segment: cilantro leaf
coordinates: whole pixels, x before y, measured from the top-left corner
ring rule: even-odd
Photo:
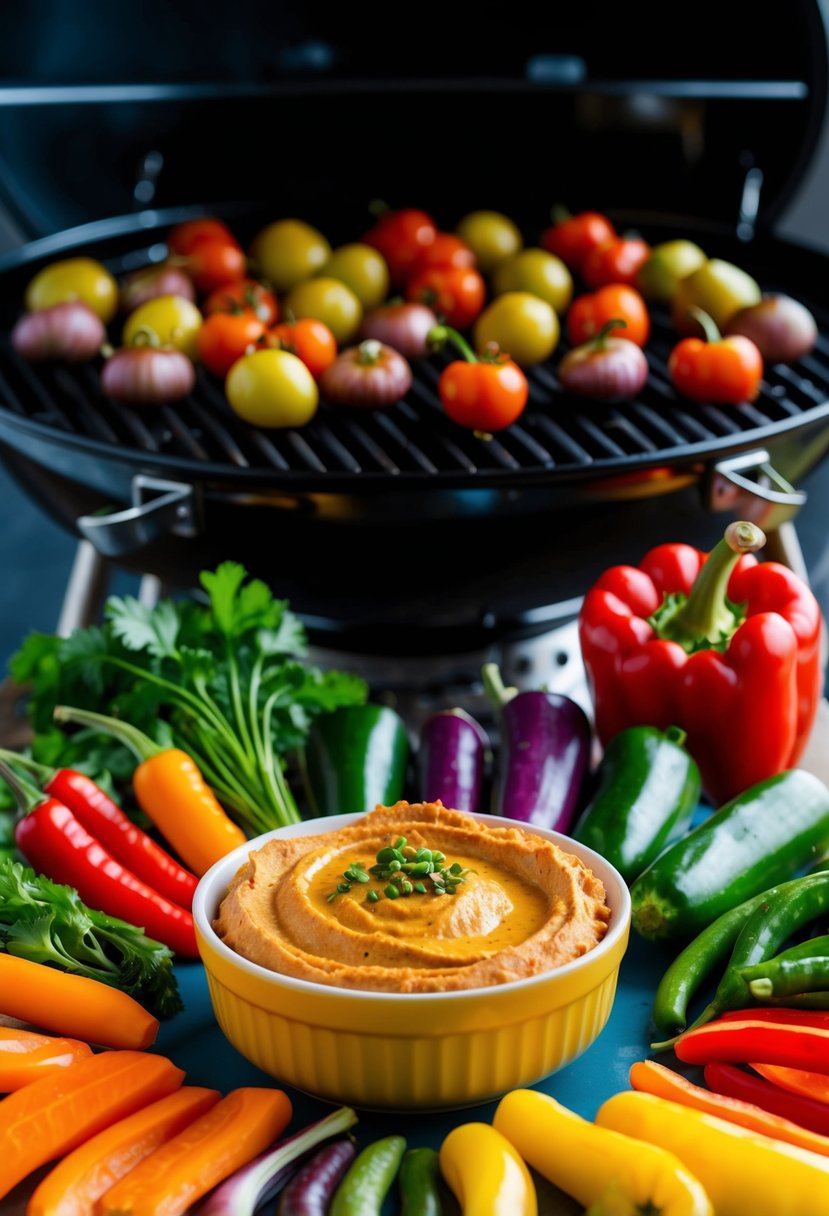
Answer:
[[[179,659],[177,644],[179,628],[179,617],[174,603],[170,600],[164,600],[154,607],[149,607],[133,597],[110,597],[107,602],[105,612],[113,633],[130,652],[143,650],[160,659],[168,658]]]

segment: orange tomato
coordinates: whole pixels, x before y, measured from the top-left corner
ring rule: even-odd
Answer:
[[[584,259],[580,268],[581,276],[588,287],[596,288],[613,283],[624,283],[632,286],[636,284],[638,272],[651,255],[651,249],[647,242],[639,238],[616,237],[590,250]]]
[[[331,330],[322,322],[314,318],[304,318],[293,322],[283,322],[271,329],[265,338],[265,344],[279,348],[295,355],[301,360],[316,379],[333,363],[337,355],[337,343]]]
[[[207,317],[199,331],[197,340],[199,356],[206,367],[217,376],[224,377],[236,360],[242,357],[250,347],[255,347],[265,332],[265,326],[251,310],[238,313],[217,312]]]
[[[588,342],[596,336],[611,319],[622,319],[626,327],[617,331],[615,337],[623,337],[641,347],[645,346],[650,333],[650,316],[644,299],[635,288],[622,284],[610,284],[599,289],[595,292],[582,295],[574,300],[567,314],[567,332],[569,341],[575,346]]]
[[[262,283],[255,279],[245,278],[226,283],[210,293],[203,305],[203,310],[206,315],[217,313],[237,313],[244,310],[251,310],[262,323],[269,326],[277,323],[279,316],[278,302],[274,294]]]
[[[542,236],[542,244],[545,249],[559,257],[572,270],[580,271],[582,264],[589,253],[595,248],[614,239],[617,235],[614,226],[606,216],[592,211],[586,211],[559,221],[545,231]]]
[[[483,279],[476,269],[466,267],[436,266],[420,272],[411,279],[406,290],[406,299],[413,302],[425,304],[445,319],[447,324],[459,329],[468,328],[481,312],[486,300],[486,287]]]

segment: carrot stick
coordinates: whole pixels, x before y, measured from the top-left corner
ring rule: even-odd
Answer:
[[[0,1026],[0,1093],[6,1093],[16,1090],[53,1072],[91,1055],[91,1050],[87,1043],[72,1039],[50,1037],[20,1028]]]
[[[286,1126],[292,1112],[290,1100],[281,1090],[246,1087],[233,1090],[208,1112],[148,1157],[105,1194],[98,1204],[96,1216],[178,1216],[188,1210],[195,1201],[270,1145]]]
[[[789,1120],[770,1113],[753,1104],[712,1092],[694,1084],[681,1075],[653,1061],[641,1061],[631,1065],[629,1077],[632,1088],[714,1115],[743,1127],[774,1139],[808,1149],[823,1156],[829,1156],[829,1137],[808,1130]]]
[[[95,1054],[29,1085],[6,1097],[0,1104],[0,1198],[41,1165],[72,1150],[102,1129],[180,1086],[185,1074],[164,1057],[135,1051],[116,1051]]]
[[[155,1040],[160,1023],[136,1001],[120,990],[98,981],[0,952],[0,1013],[57,1033],[112,1048],[138,1049],[150,1046]]]
[[[220,1099],[219,1091],[195,1087],[184,1087],[121,1120],[92,1137],[69,1154],[42,1180],[33,1193],[26,1209],[26,1216],[93,1216],[97,1200],[142,1160],[208,1110]]]

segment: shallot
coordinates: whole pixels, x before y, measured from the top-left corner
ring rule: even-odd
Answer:
[[[724,335],[741,335],[750,339],[759,349],[765,363],[793,363],[809,353],[816,343],[818,334],[815,319],[807,308],[798,301],[784,295],[768,294],[760,302],[740,310],[729,320],[724,329]]]
[[[20,318],[12,330],[11,338],[15,351],[28,362],[55,360],[77,363],[89,361],[99,352],[106,339],[105,326],[97,314],[85,303],[75,300],[57,304],[38,312],[29,313]]]
[[[625,325],[624,321],[610,320],[593,340],[569,351],[559,363],[558,373],[562,386],[569,392],[598,401],[610,403],[632,400],[644,388],[649,372],[647,359],[640,347],[628,340],[609,336],[611,329]]]
[[[412,302],[390,303],[374,310],[364,317],[359,335],[361,340],[372,339],[391,347],[408,359],[424,357],[430,353],[427,340],[430,330],[438,324],[434,311],[424,304]]]
[[[410,388],[412,380],[411,368],[405,358],[391,347],[373,339],[367,339],[358,346],[345,349],[322,374],[319,381],[322,396],[332,404],[368,408],[380,408],[398,401]]]
[[[169,263],[163,263],[137,271],[129,276],[121,288],[120,303],[124,312],[131,312],[147,301],[161,296],[172,295],[182,297],[194,303],[196,299],[195,288],[192,281],[183,269]]]
[[[128,405],[160,404],[179,400],[191,393],[195,385],[195,370],[189,358],[179,351],[146,345],[121,348],[108,359],[101,372],[101,384],[104,394],[115,401]]]

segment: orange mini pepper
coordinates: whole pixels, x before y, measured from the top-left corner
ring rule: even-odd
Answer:
[[[727,405],[753,401],[758,396],[763,370],[763,360],[759,350],[751,340],[741,335],[723,337],[712,318],[701,310],[695,308],[690,310],[704,329],[705,338],[689,337],[679,342],[669,356],[668,369],[672,382],[678,393],[693,401]]]

